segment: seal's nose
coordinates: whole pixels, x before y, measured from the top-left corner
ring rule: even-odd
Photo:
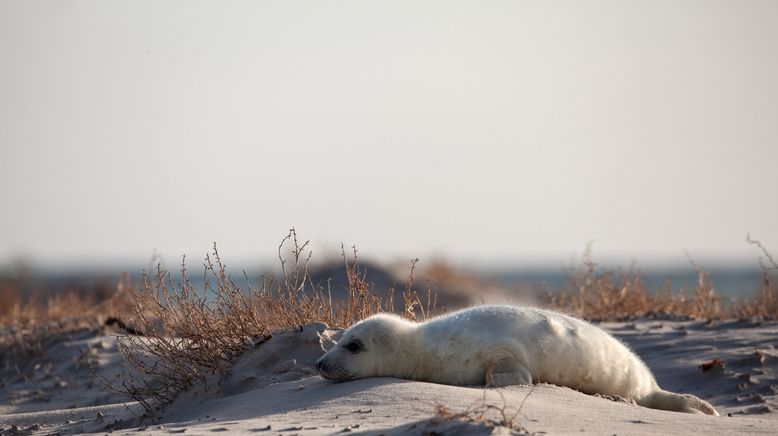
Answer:
[[[317,370],[321,371],[322,367],[322,359],[320,359],[316,361],[315,366]]]

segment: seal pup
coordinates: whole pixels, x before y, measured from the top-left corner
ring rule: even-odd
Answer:
[[[553,311],[536,308],[499,305],[488,305],[468,308],[419,323],[390,314],[377,314],[355,324],[345,331],[337,345],[324,354],[315,364],[322,377],[335,382],[339,382],[368,377],[392,377],[452,385],[487,385],[494,386],[523,385],[542,382],[569,387],[588,394],[617,395],[649,408],[690,413],[719,414],[710,404],[695,396],[662,390],[644,362],[622,342],[590,323]]]

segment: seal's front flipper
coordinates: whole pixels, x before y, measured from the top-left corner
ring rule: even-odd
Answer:
[[[532,377],[528,369],[523,365],[513,360],[507,362],[503,362],[492,368],[488,368],[486,372],[486,386],[497,387],[501,387],[513,385],[528,385],[532,384]]]

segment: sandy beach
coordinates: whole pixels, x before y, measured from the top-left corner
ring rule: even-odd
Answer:
[[[338,335],[321,324],[306,325],[301,331],[275,333],[272,338],[237,359],[226,377],[212,376],[207,383],[192,387],[152,418],[143,417],[143,408],[118,394],[106,391],[90,372],[87,363],[91,362],[109,381],[117,377],[122,356],[117,349],[117,333],[81,331],[48,346],[41,359],[3,379],[0,389],[0,424],[2,434],[73,434],[90,432],[128,434],[210,434],[218,432],[256,434],[511,434],[775,434],[778,430],[778,352],[773,345],[778,341],[778,323],[771,321],[672,321],[644,319],[626,322],[607,322],[599,325],[627,343],[650,366],[663,389],[697,395],[714,405],[722,416],[716,417],[660,411],[641,407],[622,399],[586,395],[568,388],[544,384],[493,389],[449,386],[387,378],[374,378],[334,384],[322,379],[313,368],[314,361],[333,343],[326,337]],[[469,422],[468,417],[448,419],[436,414],[441,405],[454,414],[471,409],[470,418],[486,407],[491,409],[480,422]],[[497,426],[491,420],[500,418],[499,408],[513,421],[513,428]]]

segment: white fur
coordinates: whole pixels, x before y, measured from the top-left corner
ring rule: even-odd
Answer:
[[[355,324],[345,331],[339,343],[317,361],[317,367],[324,378],[338,381],[377,376],[387,376],[454,385],[494,385],[499,386],[545,382],[568,387],[590,394],[615,395],[634,400],[639,404],[652,408],[719,415],[712,406],[694,396],[677,394],[661,390],[648,367],[625,345],[601,329],[584,321],[552,311],[534,308],[492,305],[469,308],[420,323],[411,322],[394,315],[384,314],[375,315]],[[344,347],[355,340],[363,346],[355,354]]]

